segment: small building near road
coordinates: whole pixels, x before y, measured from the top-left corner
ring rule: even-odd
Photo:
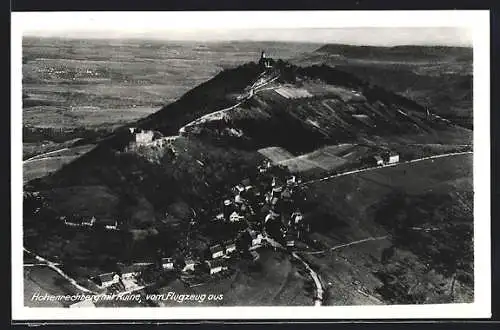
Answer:
[[[233,253],[235,250],[236,252],[236,245],[234,241],[229,241],[225,243],[225,252],[227,255]]]
[[[109,273],[106,273],[98,275],[97,280],[98,283],[101,288],[106,288],[111,286],[117,283],[119,283],[120,279],[120,277],[117,273],[113,272]]]
[[[141,273],[144,268],[144,266],[136,265],[121,265],[120,267],[121,275],[121,279],[124,280],[130,280],[134,279],[141,274]]]

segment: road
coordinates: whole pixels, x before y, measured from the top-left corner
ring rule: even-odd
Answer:
[[[374,166],[372,167],[361,169],[349,171],[332,175],[317,179],[315,179],[303,182],[300,185],[302,186],[323,181],[331,180],[332,179],[343,176],[370,171],[382,168],[398,166],[405,164],[415,163],[427,160],[436,159],[460,155],[468,154],[472,154],[472,151],[468,151],[464,152],[459,152],[449,153],[431,156],[415,159],[407,161],[390,164]]]
[[[316,288],[316,295],[314,299],[314,306],[321,306],[323,301],[323,296],[324,290],[319,276],[310,266],[310,265],[295,252],[291,252],[291,256],[303,264],[306,269],[309,273],[315,284]],[[267,242],[272,246],[281,250],[286,250],[281,244],[272,238],[267,235],[263,235],[263,239]]]

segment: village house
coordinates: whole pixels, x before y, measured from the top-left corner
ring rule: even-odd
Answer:
[[[258,167],[259,171],[259,173],[266,173],[268,169],[272,167],[272,165],[270,161],[268,161]]]
[[[108,230],[118,230],[118,222],[116,220],[108,219],[104,219],[101,221],[104,226],[105,229]]]
[[[298,224],[303,220],[303,216],[301,212],[298,210],[297,210],[291,215],[292,221],[294,224]]]
[[[273,68],[272,59],[267,57],[264,51],[263,52],[262,50],[261,55],[259,62],[259,65],[264,68],[267,69]]]
[[[98,283],[100,288],[107,288],[115,284],[120,282],[120,277],[117,273],[113,272],[109,273],[106,273],[98,275],[97,280]]]
[[[214,274],[228,269],[227,265],[222,261],[224,260],[207,260],[206,263],[208,267],[209,271],[210,274]]]
[[[84,300],[80,300],[80,301],[73,304],[69,305],[69,308],[81,308],[88,307],[93,308],[91,307],[96,307],[96,306],[92,300],[93,299],[82,299]]]
[[[291,233],[287,233],[285,236],[286,246],[289,247],[294,247],[295,245],[295,241],[294,237]]]
[[[229,219],[231,223],[238,222],[239,222],[245,218],[245,217],[239,214],[238,212],[234,211],[235,212],[231,213]]]
[[[236,245],[234,241],[228,241],[226,242],[225,243],[225,252],[226,254],[230,254],[235,251],[236,251]]]
[[[257,233],[256,231],[249,229],[248,231],[252,240],[251,242],[251,246],[254,246],[261,245],[263,237],[261,233]]]
[[[219,244],[212,246],[209,248],[212,259],[216,259],[224,256],[224,250],[220,244]]]
[[[240,194],[236,194],[238,195],[235,195],[235,199],[234,200],[236,204],[241,204],[243,203],[243,199]]]
[[[220,213],[216,215],[215,220],[219,222],[220,221],[224,221],[225,219],[225,217],[223,213]]]
[[[87,226],[91,227],[95,224],[96,220],[95,216],[91,216],[93,217],[91,218],[87,221],[83,221],[82,224],[83,226]]]
[[[250,253],[252,257],[253,261],[257,261],[260,257],[259,253],[257,251],[253,250],[251,251],[250,252]]]
[[[288,187],[286,188],[285,188],[281,194],[281,198],[285,200],[290,201],[292,197],[292,192]]]
[[[66,226],[74,227],[81,226],[81,220],[76,218],[69,219],[65,216],[61,216],[58,218],[62,221],[63,221]]]
[[[169,257],[164,257],[166,258],[162,258],[161,261],[162,268],[165,270],[173,270],[174,268],[174,263],[173,258]]]
[[[379,156],[377,155],[373,157],[376,164],[377,165],[384,165],[384,160]]]
[[[121,279],[124,280],[130,280],[134,279],[141,274],[141,273],[144,268],[144,266],[136,265],[120,265]]]
[[[277,186],[273,188],[271,193],[273,198],[277,198],[280,197],[280,196],[283,191],[283,187],[281,186]]]
[[[190,258],[186,258],[185,260],[185,264],[182,270],[183,272],[194,271],[195,269],[196,261],[194,259]]]
[[[244,191],[245,191],[245,187],[241,184],[239,184],[234,187],[233,186],[233,191],[235,194],[239,194]]]

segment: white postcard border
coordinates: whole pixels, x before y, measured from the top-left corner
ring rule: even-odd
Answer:
[[[12,255],[12,320],[132,320],[141,319],[162,320],[273,319],[394,319],[410,318],[415,319],[442,318],[491,318],[490,177],[490,90],[489,11],[483,10],[470,11],[452,10],[448,11],[348,11],[232,12],[27,12],[13,12],[11,18],[11,171],[12,217],[11,221]],[[31,308],[23,306],[22,197],[22,42],[23,30],[42,16],[48,24],[55,24],[60,19],[84,21],[105,18],[111,22],[115,19],[147,22],[161,18],[167,28],[287,28],[384,27],[463,27],[472,30],[474,51],[474,158],[474,285],[474,303],[466,304],[423,305],[315,307],[223,307],[115,308],[70,309],[66,308]]]

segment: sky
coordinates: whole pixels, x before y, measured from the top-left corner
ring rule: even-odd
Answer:
[[[203,41],[201,42],[238,40],[261,41],[284,41],[326,43],[344,43],[348,44],[389,46],[398,45],[431,45],[472,46],[472,33],[470,27],[457,25],[457,22],[449,22],[445,19],[437,20],[435,16],[428,16],[428,24],[413,15],[405,19],[404,15],[396,16],[391,13],[387,16],[377,17],[373,14],[357,20],[354,14],[327,13],[323,15],[313,15],[308,12],[247,13],[213,12],[202,13],[198,12],[166,13],[101,12],[95,13],[47,12],[49,13],[24,13],[21,26],[24,36],[31,36],[77,38],[136,38],[170,40]]]

